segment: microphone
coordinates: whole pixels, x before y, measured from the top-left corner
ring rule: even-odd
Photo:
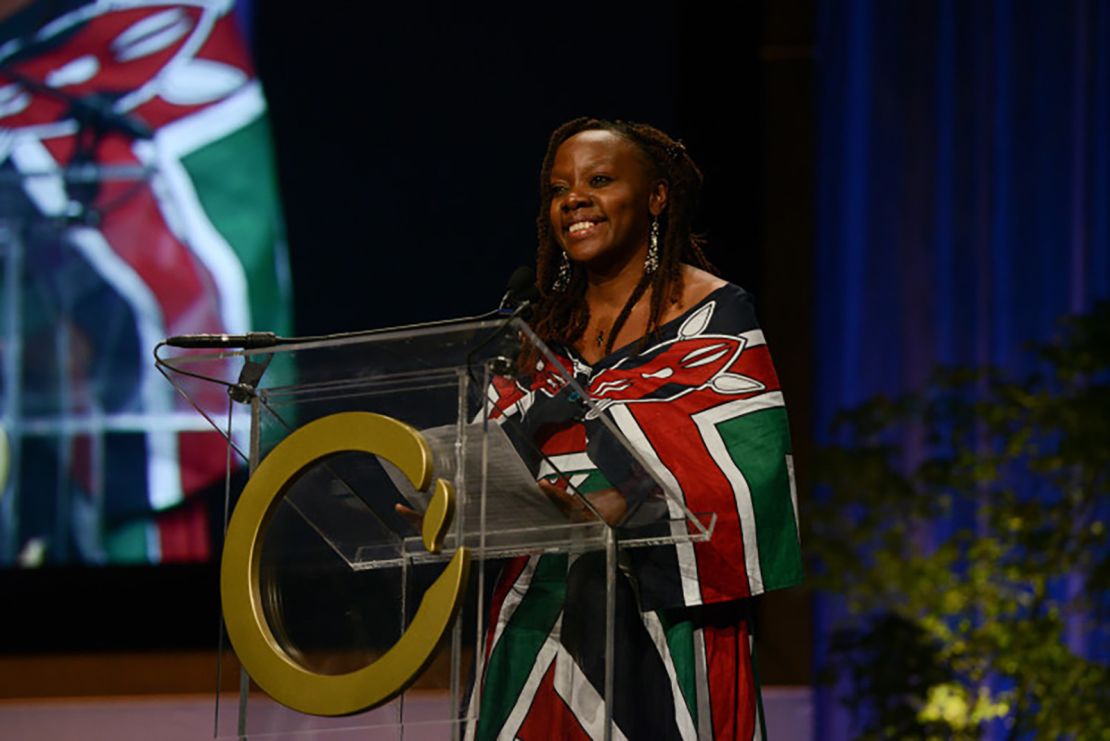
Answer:
[[[291,340],[278,337],[274,332],[252,332],[238,335],[209,333],[180,335],[167,338],[164,343],[170,347],[196,349],[254,349],[272,347]],[[493,316],[506,310],[511,311],[513,316],[519,315],[539,298],[539,293],[534,284],[535,276],[533,269],[521,267],[514,271],[509,280],[506,292],[501,301],[498,311],[485,316]],[[366,331],[307,338],[297,338],[297,341],[315,340],[357,336],[371,336],[379,330]],[[423,326],[449,325],[460,320],[450,320],[446,322],[433,322]]]
[[[17,71],[9,64],[0,64],[0,73],[26,89],[69,104],[68,114],[82,126],[89,126],[101,134],[112,131],[121,133],[133,139],[148,140],[153,139],[153,131],[140,117],[128,113],[114,110],[115,99],[108,93],[96,92],[81,96],[75,95],[61,88],[52,86]]]
[[[497,311],[505,319],[505,323],[489,338],[480,344],[479,348],[492,341],[496,343],[497,355],[488,361],[490,369],[497,375],[512,377],[515,373],[515,359],[519,356],[521,349],[521,341],[515,332],[507,332],[510,323],[515,317],[525,316],[540,295],[535,286],[535,272],[529,267],[518,267],[510,276],[506,290]],[[470,355],[477,352],[477,347]]]
[[[70,105],[70,115],[81,124],[88,125],[101,132],[116,131],[136,140],[149,140],[153,138],[153,131],[143,120],[134,115],[116,111],[113,107],[114,101],[108,96],[98,93],[94,93],[84,96],[67,98]]]
[[[540,297],[535,285],[535,272],[530,268],[521,266],[517,268],[511,275],[508,282],[506,291],[499,305],[498,310],[516,310],[525,305],[534,303]]]
[[[272,332],[253,332],[243,335],[215,334],[193,334],[170,337],[165,340],[165,344],[173,347],[184,348],[225,349],[251,349],[269,347],[279,344],[278,336]]]

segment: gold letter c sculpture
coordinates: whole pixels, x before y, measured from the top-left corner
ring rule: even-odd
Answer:
[[[425,593],[415,616],[396,644],[369,665],[349,673],[334,675],[321,674],[304,667],[283,647],[266,620],[260,585],[260,560],[263,535],[274,508],[299,473],[314,462],[344,451],[360,451],[376,455],[398,466],[417,490],[425,490],[432,477],[432,453],[419,431],[392,418],[364,411],[334,414],[309,423],[289,435],[266,456],[247,483],[228,526],[221,566],[221,593],[228,634],[242,664],[254,681],[277,702],[304,713],[328,716],[349,715],[381,705],[406,689],[427,665],[458,611],[467,579],[470,555],[466,548],[459,547],[445,570]],[[423,521],[422,536],[428,552],[437,552],[453,511],[454,493],[449,483],[438,478]]]

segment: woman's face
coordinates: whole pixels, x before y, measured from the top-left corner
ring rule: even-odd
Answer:
[[[551,198],[549,215],[555,239],[573,261],[583,263],[590,269],[607,272],[637,259],[642,262],[647,246],[651,220],[662,211],[666,201],[667,187],[665,181],[654,179],[636,146],[619,134],[606,130],[586,130],[566,139],[556,151],[550,177]]]

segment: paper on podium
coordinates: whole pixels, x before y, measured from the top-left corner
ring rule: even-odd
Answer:
[[[483,437],[486,448],[487,461],[485,472],[486,487],[485,528],[487,532],[522,531],[539,527],[564,527],[568,525],[567,515],[540,490],[533,476],[499,424],[488,424],[484,435],[481,422],[467,425],[464,480],[466,505],[463,514],[464,532],[470,534],[480,530],[482,511],[481,497]],[[433,453],[435,477],[455,483],[457,470],[456,444],[459,430],[453,424],[421,430]],[[387,461],[381,463],[399,493],[419,511],[426,509],[431,493],[417,491],[401,471]]]

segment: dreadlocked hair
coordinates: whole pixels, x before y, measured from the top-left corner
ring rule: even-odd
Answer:
[[[660,215],[659,263],[655,272],[643,276],[627,300],[609,333],[604,353],[611,354],[615,340],[635,305],[650,287],[651,293],[648,327],[642,343],[656,332],[666,306],[680,302],[683,291],[683,263],[687,262],[710,271],[714,270],[702,251],[703,238],[692,232],[692,221],[700,196],[702,174],[680,141],[647,124],[582,117],[570,121],[557,128],[551,135],[540,173],[541,202],[538,217],[537,286],[541,297],[535,313],[534,330],[543,341],[572,345],[582,337],[590,317],[585,297],[586,277],[584,268],[572,262],[566,290],[556,291],[553,286],[563,259],[563,250],[554,237],[550,216],[551,191],[550,177],[556,152],[563,142],[582,131],[607,130],[623,137],[639,149],[652,171],[652,177],[668,183],[667,205]]]

